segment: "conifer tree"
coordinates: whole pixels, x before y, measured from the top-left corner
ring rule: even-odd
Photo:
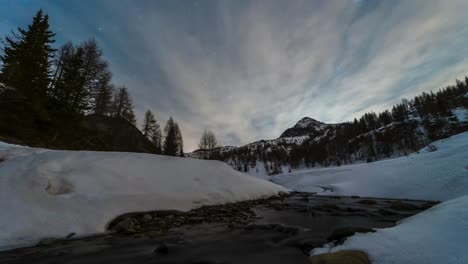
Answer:
[[[96,41],[93,39],[83,43],[76,47],[69,43],[66,44],[59,49],[58,57],[55,62],[55,72],[51,87],[53,96],[57,105],[61,108],[65,108],[69,111],[79,113],[83,113],[91,108],[94,113],[104,114],[108,110],[111,88],[111,73],[109,72],[107,62],[103,59],[102,52],[98,47]]]
[[[150,110],[147,110],[145,114],[145,115],[142,126],[142,132],[145,137],[149,139],[151,139],[156,128],[157,123],[153,114]]]
[[[165,136],[163,152],[166,155],[173,156],[177,156],[178,152],[177,139],[177,134],[175,126],[175,123],[172,117],[170,117],[165,126],[164,131]]]
[[[26,29],[18,28],[18,34],[13,34],[13,37],[7,36],[5,39],[5,45],[3,49],[3,53],[0,57],[2,64],[0,75],[0,82],[14,89],[28,100],[38,101],[46,99],[47,91],[50,80],[51,59],[55,50],[50,46],[54,41],[53,37],[56,36],[49,30],[48,15],[44,14],[42,10],[39,10],[34,17],[32,23]]]
[[[112,74],[108,71],[102,72],[97,81],[94,97],[93,108],[93,113],[101,115],[109,115],[111,112],[112,102],[112,98],[114,91],[115,87],[111,84],[111,80]]]
[[[184,157],[183,144],[183,138],[177,122],[175,122],[175,128],[174,126],[176,137],[176,155],[182,157]]]
[[[116,117],[120,117],[125,119],[134,125],[136,125],[136,119],[133,110],[133,103],[127,88],[125,87],[121,87],[116,91],[113,102],[113,116]]]
[[[156,154],[161,154],[162,152],[162,135],[161,130],[159,125],[158,123],[153,134],[151,138],[152,143],[154,144],[156,150]]]

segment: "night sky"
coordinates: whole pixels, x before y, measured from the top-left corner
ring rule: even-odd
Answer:
[[[370,110],[379,111],[421,92],[442,87],[468,74],[468,1],[460,0],[381,1],[375,0],[304,0],[212,1],[92,0],[0,0],[0,38],[10,33],[12,29],[29,24],[35,12],[41,7],[49,16],[52,30],[56,33],[57,46],[67,41],[77,43],[94,37],[102,48],[114,74],[113,83],[128,87],[134,98],[137,115],[141,120],[144,110],[151,109],[163,126],[170,115],[178,122],[184,136],[186,151],[193,150],[204,128],[211,129],[223,145],[239,145],[263,138],[274,138],[301,118],[307,116],[326,122],[338,122],[351,120]]]

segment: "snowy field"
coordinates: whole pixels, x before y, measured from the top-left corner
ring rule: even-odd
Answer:
[[[73,232],[80,236],[104,232],[108,223],[115,217],[128,212],[172,209],[185,211],[205,205],[233,202],[270,196],[287,190],[270,182],[248,176],[234,170],[223,162],[132,153],[76,151],[58,151],[15,146],[0,142],[0,249],[32,244],[45,237],[64,237]]]
[[[433,143],[438,149],[432,153],[425,149],[405,157],[375,162],[314,170],[309,170],[272,176],[272,181],[293,190],[301,191],[316,192],[320,194],[345,195],[354,195],[372,197],[400,198],[443,201],[459,197],[468,193],[468,131]]]
[[[457,264],[468,263],[468,132],[432,143],[438,149],[433,152],[424,149],[417,153],[404,157],[372,163],[346,166],[280,175],[273,177],[273,181],[294,190],[318,192],[319,194],[352,195],[375,197],[439,200],[444,202],[426,211],[405,220],[393,228],[381,229],[375,233],[357,234],[348,239],[343,245],[336,247],[326,247],[314,250],[312,254],[331,252],[347,249],[355,249],[367,251],[373,264],[405,263],[409,264],[430,263],[444,263]]]
[[[447,264],[463,264],[468,263],[468,195],[445,202],[419,214],[404,220],[398,225],[392,228],[380,229],[376,233],[356,234],[350,238],[342,245],[331,249],[332,252],[348,249],[353,249],[364,250],[368,253],[373,264],[394,264],[398,263],[413,264],[438,264],[442,263]]]

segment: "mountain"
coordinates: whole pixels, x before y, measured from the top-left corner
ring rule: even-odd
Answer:
[[[285,130],[278,138],[269,140],[261,140],[238,147],[220,147],[213,150],[209,153],[203,149],[187,154],[188,157],[214,159],[224,161],[234,168],[252,175],[262,177],[318,166],[337,166],[359,162],[371,162],[379,160],[404,156],[409,154],[429,145],[433,141],[451,136],[468,130],[468,78],[463,82],[457,81],[456,85],[447,87],[435,93],[423,93],[409,101],[405,99],[391,109],[378,114],[370,112],[353,121],[334,124],[327,124],[309,117],[305,117],[300,120],[292,127]]]
[[[307,136],[314,135],[318,135],[323,134],[323,131],[332,127],[332,125],[326,124],[309,117],[304,117],[296,123],[293,127],[289,128],[283,132],[280,136],[280,138],[295,137]]]

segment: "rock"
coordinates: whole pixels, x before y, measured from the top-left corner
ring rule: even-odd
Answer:
[[[333,204],[325,204],[318,206],[323,209],[338,210],[340,209],[337,205]]]
[[[337,252],[315,255],[310,257],[311,264],[371,264],[370,260],[365,252],[356,250],[346,250]]]
[[[191,217],[190,216],[189,221],[194,222],[201,222],[205,219],[202,217]]]
[[[142,223],[149,223],[153,221],[153,216],[150,214],[145,214],[140,218],[142,219],[140,219]]]
[[[308,255],[313,248],[315,248],[323,246],[324,242],[320,240],[307,238],[302,238],[304,239],[296,240],[292,240],[287,243],[287,245],[295,247],[299,249],[304,253]]]
[[[333,241],[338,241],[337,244],[342,244],[346,238],[355,234],[356,233],[363,233],[376,232],[373,229],[364,227],[345,227],[343,228],[339,228],[334,230],[330,236],[326,239],[330,242]]]
[[[378,203],[374,200],[364,199],[366,200],[362,200],[358,202],[360,204],[373,205]]]
[[[77,234],[73,232],[69,234],[68,234],[65,239],[70,239],[76,235]]]
[[[360,212],[364,211],[364,209],[358,208],[349,207],[345,210],[348,210],[346,211],[351,213],[355,212]]]
[[[174,216],[183,214],[183,212],[176,210],[161,210],[153,212],[153,217],[158,217],[156,218],[162,217],[166,217],[171,215],[175,215]]]
[[[390,208],[394,210],[407,211],[416,210],[420,209],[419,207],[413,204],[403,202],[399,201],[398,201],[391,204]]]
[[[114,226],[113,229],[118,232],[133,233],[134,233],[141,229],[139,222],[135,219],[130,217],[131,218],[127,218],[122,221],[121,221]]]
[[[389,210],[384,209],[380,209],[377,211],[380,215],[387,216],[395,215],[398,214]]]
[[[164,243],[162,243],[156,247],[154,251],[156,253],[163,254],[165,255],[169,253],[169,249],[167,245]]]
[[[226,262],[210,261],[211,260],[197,260],[190,263],[195,264],[229,264]]]
[[[60,241],[61,241],[60,239],[56,238],[44,238],[39,241],[37,245],[40,246],[49,246],[53,244],[55,244]]]

